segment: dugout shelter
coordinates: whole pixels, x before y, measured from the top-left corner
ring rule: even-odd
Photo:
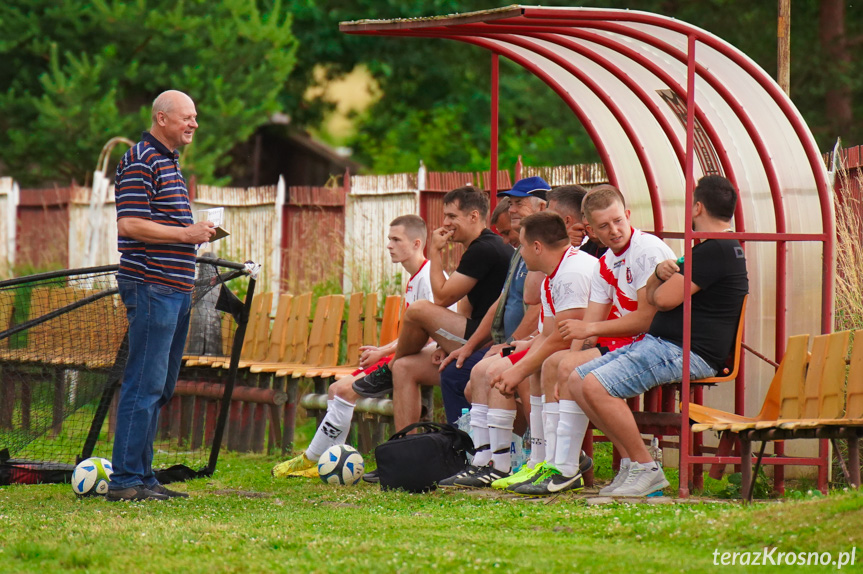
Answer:
[[[780,362],[789,334],[832,331],[835,239],[832,187],[815,140],[798,110],[776,82],[743,52],[709,32],[671,17],[641,11],[515,5],[492,10],[418,18],[342,22],[340,28],[344,33],[399,37],[439,38],[471,44],[491,53],[491,198],[496,190],[499,56],[506,57],[546,83],[569,106],[591,138],[612,183],[625,194],[635,226],[665,238],[677,252],[689,257],[693,241],[717,236],[691,231],[691,200],[695,182],[704,175],[721,174],[739,189],[740,199],[734,219],[734,236],[744,243],[750,276],[750,297],[747,305],[744,344]],[[707,403],[741,414],[756,413],[773,373],[768,363],[743,356],[737,382],[708,391]],[[686,374],[680,391],[680,496],[685,496],[700,483],[701,465],[713,463],[740,464],[739,456],[700,453],[689,430],[689,409],[690,383]],[[774,465],[775,486],[782,491],[785,464],[805,464],[817,467],[819,487],[826,488],[829,461],[827,440],[820,440],[817,454],[802,451],[793,457],[783,453],[783,445],[764,463]],[[689,350],[689,296],[687,292],[684,326],[685,350]]]

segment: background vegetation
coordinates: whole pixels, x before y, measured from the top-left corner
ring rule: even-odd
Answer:
[[[361,19],[425,16],[500,7],[506,3],[492,0],[418,0],[408,3],[391,0],[227,0],[223,2],[148,0],[129,2],[118,0],[10,0],[0,4],[0,125],[1,173],[14,176],[25,185],[53,180],[85,179],[103,143],[114,134],[135,139],[148,124],[148,105],[161,90],[171,87],[187,90],[196,100],[205,126],[185,153],[184,169],[206,183],[227,183],[216,178],[230,150],[278,111],[288,115],[294,128],[311,130],[335,145],[350,145],[357,159],[376,173],[416,170],[420,158],[434,170],[487,170],[490,60],[486,51],[456,42],[352,36],[338,32],[338,22]],[[852,120],[863,111],[863,60],[852,57],[861,40],[863,13],[840,0],[792,1],[792,47],[791,96],[811,127],[822,149],[831,149],[838,135],[851,145],[863,141],[863,125]],[[520,153],[533,165],[557,165],[595,160],[595,150],[570,110],[540,81],[505,59],[501,61],[501,165],[511,165]],[[772,74],[776,71],[776,2],[750,2],[743,0],[595,0],[589,5],[652,11],[691,22],[733,43]],[[321,124],[336,104],[325,97],[306,97],[315,89],[359,67],[368,71],[382,97],[354,118],[354,132],[343,138],[327,133]],[[573,5],[572,0],[549,0],[545,5]]]

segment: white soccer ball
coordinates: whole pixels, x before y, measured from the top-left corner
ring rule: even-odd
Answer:
[[[75,493],[80,496],[95,495],[107,495],[110,476],[113,474],[112,462],[104,458],[92,457],[83,461],[76,466],[72,476],[72,488]]]
[[[324,483],[335,485],[354,485],[360,480],[364,472],[364,461],[362,455],[353,447],[346,445],[334,445],[325,451],[319,459],[317,468],[321,479]]]

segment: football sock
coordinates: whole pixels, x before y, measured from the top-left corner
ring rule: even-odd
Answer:
[[[574,400],[561,400],[559,404],[560,416],[557,434],[557,446],[554,465],[564,476],[573,476],[577,475],[582,443],[586,432],[589,420],[581,408]]]
[[[488,414],[488,425],[490,440],[490,450],[492,453],[492,461],[494,468],[500,471],[509,473],[511,468],[511,447],[514,422],[516,415],[516,410],[498,409],[489,409]]]
[[[531,454],[527,464],[529,468],[534,468],[545,460],[545,444],[543,422],[543,397],[530,395],[530,402],[531,407],[529,420],[531,440]]]
[[[477,450],[471,463],[475,466],[486,466],[491,460],[490,439],[488,425],[488,405],[476,403],[471,405],[470,416],[470,423],[474,445]]]
[[[306,456],[309,460],[317,461],[324,452],[332,446],[345,443],[348,432],[349,432],[355,405],[347,401],[337,396],[329,402],[327,412],[321,424],[318,428],[309,446],[306,450]]]
[[[559,403],[555,402],[547,402],[543,404],[545,444],[546,444],[545,453],[545,460],[553,464],[555,458],[557,438],[557,429],[559,422],[560,415],[559,408]]]

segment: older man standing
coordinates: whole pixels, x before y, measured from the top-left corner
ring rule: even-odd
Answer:
[[[106,499],[110,501],[158,499],[189,496],[166,488],[157,481],[152,468],[153,446],[160,409],[172,396],[178,375],[187,334],[195,269],[195,245],[208,241],[215,233],[212,222],[194,223],[186,184],[179,167],[177,148],[191,143],[198,125],[196,108],[191,98],[182,92],[171,90],[159,95],[153,103],[151,130],[143,133],[142,140],[127,152],[118,165],[115,182],[119,250],[121,255],[117,281],[120,295],[126,308],[129,325],[129,355],[125,369],[118,408],[112,460],[114,470]]]

